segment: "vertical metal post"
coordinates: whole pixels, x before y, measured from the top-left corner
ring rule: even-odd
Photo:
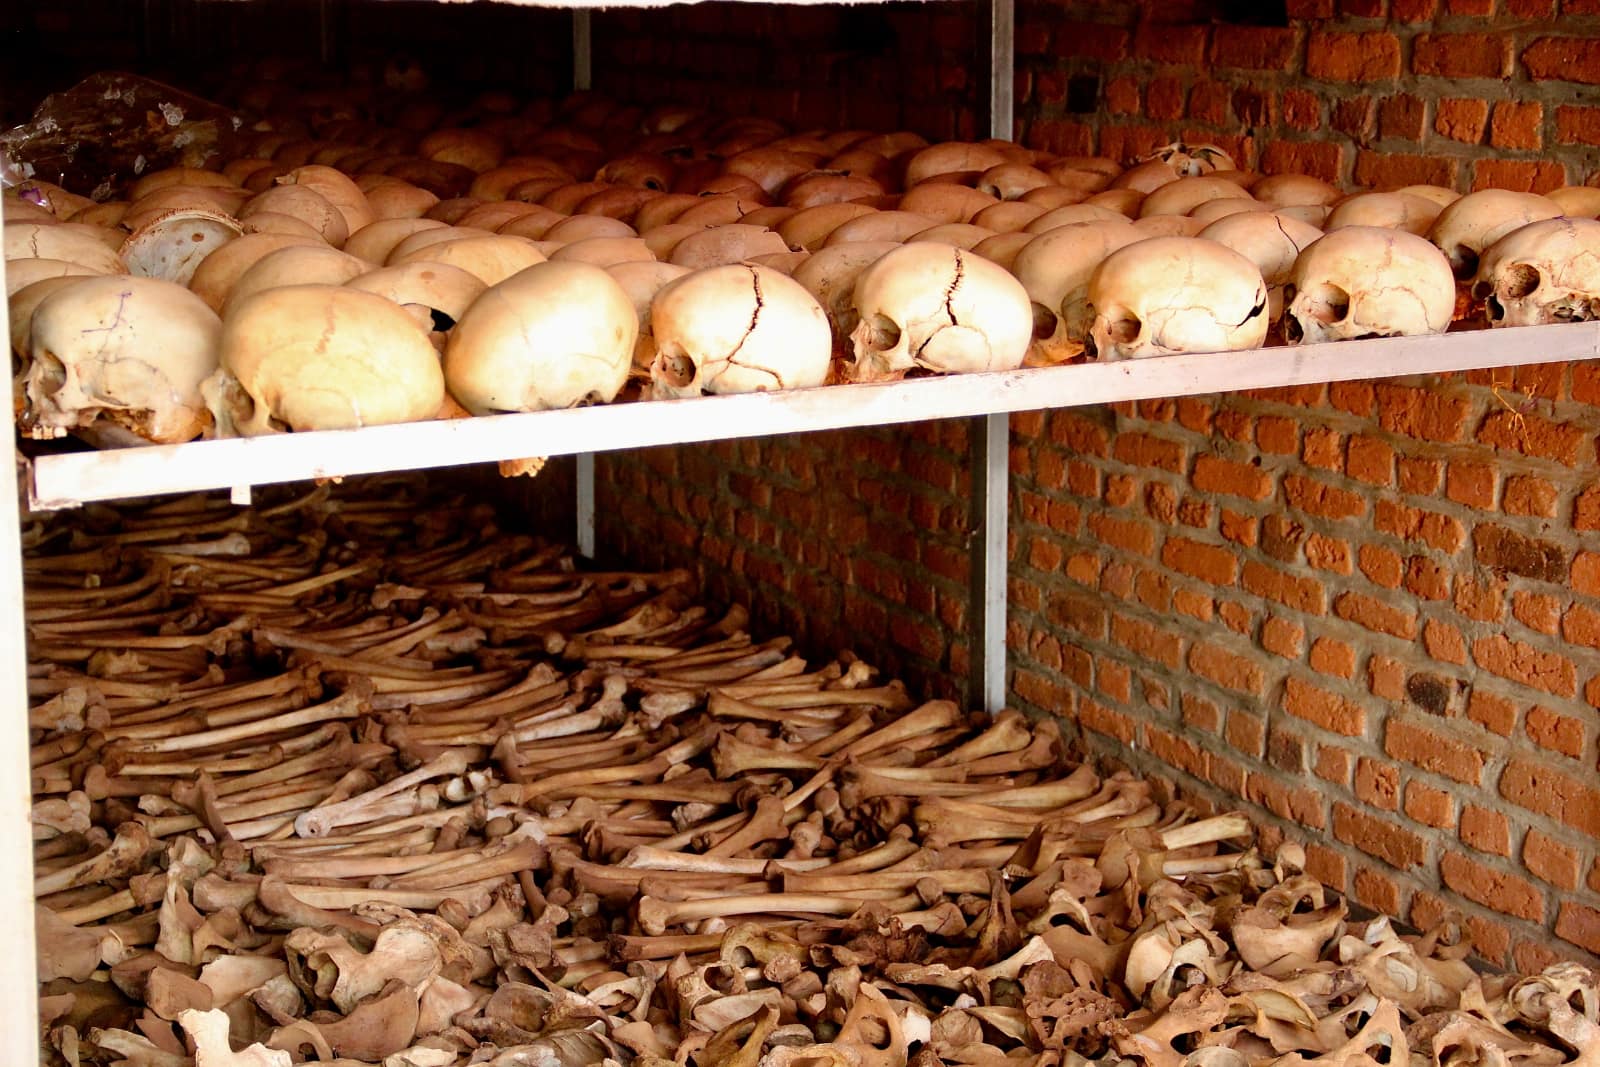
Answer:
[[[594,453],[581,453],[576,456],[575,487],[576,547],[580,556],[592,559],[596,553],[596,462]],[[573,8],[572,15],[573,90],[584,91],[592,88],[592,26],[591,11],[583,8]]]
[[[576,525],[576,547],[580,556],[592,559],[596,553],[595,453],[576,454],[576,499],[575,503]]]
[[[573,90],[578,91],[586,91],[593,88],[592,53],[592,12],[586,8],[572,8],[573,81]]]
[[[318,7],[319,50],[320,60],[324,68],[332,64],[334,56],[335,45],[331,14],[331,0],[319,0]]]
[[[970,614],[971,673],[969,679],[969,704],[994,714],[1005,706],[1007,693],[1007,656],[1006,645],[1008,560],[1009,416],[1000,414],[976,417],[971,423],[971,517],[975,536],[972,548]],[[985,13],[988,21],[989,135],[1010,140],[1013,130],[1014,108],[1014,46],[1015,32],[1013,0],[988,0]]]
[[[39,1029],[35,959],[33,868],[33,837],[31,823],[31,774],[27,733],[26,657],[16,452],[11,447],[6,462],[0,465],[0,681],[0,709],[10,707],[0,731],[0,852],[7,860],[0,868],[0,909],[12,918],[0,926],[0,958],[7,962],[0,970],[0,1033],[5,1033],[9,1060],[31,1063],[39,1061],[36,1039]],[[7,328],[6,310],[0,307],[0,328]],[[14,427],[8,440],[15,441]]]

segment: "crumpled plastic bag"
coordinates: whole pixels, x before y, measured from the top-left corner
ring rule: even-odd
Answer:
[[[29,122],[0,134],[0,184],[8,188],[32,180],[48,181],[101,202],[115,198],[127,183],[148,172],[178,165],[212,169],[235,153],[244,120],[231,110],[156,81],[123,72],[103,72],[92,75],[67,90],[45,97]]]

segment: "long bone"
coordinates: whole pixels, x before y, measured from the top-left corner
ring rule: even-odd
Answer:
[[[378,802],[402,793],[433,779],[461,774],[467,769],[466,760],[458,754],[448,753],[435,760],[369,791],[345,801],[306,812],[295,819],[295,832],[302,837],[325,836],[341,826],[371,822],[370,813]]]
[[[164,752],[187,751],[234,744],[242,740],[267,736],[329,721],[355,718],[362,713],[365,699],[359,692],[351,691],[342,694],[327,702],[284,714],[225,727],[176,736],[129,741],[121,743],[129,752]]]
[[[125,823],[118,827],[116,836],[105,850],[80,863],[35,878],[34,891],[36,896],[43,896],[66,889],[130,876],[137,873],[154,844],[151,832],[137,823]]]
[[[740,895],[685,901],[667,901],[646,895],[639,898],[635,906],[637,921],[646,934],[659,937],[670,926],[708,919],[719,919],[739,915],[766,914],[788,914],[846,916],[854,914],[871,901],[867,898],[854,898],[815,894],[775,894]],[[909,910],[920,903],[919,897],[911,896],[873,902],[890,912]]]

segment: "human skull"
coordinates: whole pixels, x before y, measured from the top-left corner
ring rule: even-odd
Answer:
[[[627,380],[639,323],[627,294],[605,270],[587,263],[550,261],[531,266],[483,293],[452,330],[445,354],[445,372],[451,395],[475,415],[572,407],[589,400],[611,402]]]
[[[222,327],[221,372],[206,383],[207,401],[215,417],[219,436],[255,436],[288,429],[298,431],[332,430],[414,421],[436,417],[444,401],[443,378],[433,344],[403,307],[381,296],[341,286],[314,284],[263,289],[230,305]]]
[[[656,355],[656,344],[651,316],[651,304],[656,294],[668,284],[690,273],[691,269],[663,262],[632,261],[614,265],[605,269],[622,288],[633,307],[640,326],[633,352],[631,374],[636,377],[646,378]]]
[[[1086,294],[1092,316],[1088,349],[1102,362],[1188,352],[1219,352],[1259,348],[1264,342],[1268,326],[1266,286],[1259,269],[1249,259],[1216,242],[1193,237],[1155,237],[1133,243],[1111,253],[1092,273]]]
[[[29,322],[28,367],[24,380],[24,430],[34,437],[55,437],[103,418],[155,443],[177,443],[194,439],[210,425],[199,384],[217,369],[221,321],[201,300],[182,286],[158,279],[115,275],[85,278],[51,292],[38,303]]]
[[[1425,239],[1404,231],[1380,227],[1348,227],[1327,233],[1307,247],[1297,259],[1285,291],[1284,333],[1289,344],[1442,333],[1451,322],[1455,300],[1455,281],[1443,253]]]
[[[6,260],[46,259],[79,264],[87,270],[97,274],[113,274],[126,273],[127,269],[116,251],[122,240],[118,236],[116,245],[109,244],[105,238],[111,232],[98,227],[68,223],[22,223],[4,225],[4,256]]]
[[[1356,193],[1333,204],[1322,227],[1328,232],[1353,226],[1378,227],[1400,229],[1421,236],[1426,235],[1440,213],[1442,206],[1420,195],[1395,191]]]
[[[1198,236],[1227,246],[1255,263],[1268,287],[1269,309],[1269,325],[1278,323],[1283,313],[1283,288],[1300,253],[1322,235],[1322,231],[1305,222],[1273,213],[1248,213],[1229,216],[1211,223]]]
[[[1482,251],[1513,230],[1535,221],[1562,216],[1562,207],[1542,195],[1498,189],[1484,189],[1463,196],[1443,208],[1426,235],[1445,255],[1456,279],[1467,282],[1476,275]]]
[[[1033,319],[1033,340],[1028,358],[1031,365],[1055,365],[1081,355],[1092,317],[1087,304],[1087,284],[1094,270],[1111,252],[1142,239],[1140,233],[1129,223],[1104,221],[1067,225],[1036,236],[1016,254],[1009,269],[1028,293]]]
[[[1156,161],[1162,162],[1173,168],[1180,177],[1194,177],[1218,171],[1230,171],[1235,169],[1234,159],[1224,149],[1212,144],[1190,144],[1175,142],[1155,149],[1149,154],[1139,159],[1141,163]]]
[[[1591,321],[1600,317],[1600,220],[1562,217],[1538,221],[1512,231],[1484,250],[1474,285],[1474,297],[1485,304],[1486,316],[1492,327]]]
[[[146,224],[127,238],[121,249],[121,256],[131,274],[158,278],[187,286],[201,262],[214,251],[243,234],[243,229],[237,221],[228,216],[213,212],[186,210],[163,215]]]
[[[751,264],[729,264],[695,270],[660,289],[651,302],[650,317],[658,351],[650,367],[652,397],[660,399],[811,387],[824,384],[830,371],[832,352],[830,327],[824,309],[803,285],[778,271]]]
[[[856,382],[898,378],[915,369],[951,373],[1009,370],[1022,366],[1033,334],[1033,317],[1026,289],[1008,272],[981,256],[939,243],[917,243],[903,246],[879,258],[856,279],[853,305],[859,320],[851,335],[855,357],[845,376]]]
[[[478,277],[458,267],[438,263],[416,262],[402,265],[383,267],[358,276],[345,283],[347,287],[375,294],[406,309],[425,332],[430,334],[436,346],[442,345],[445,335],[487,287]]]
[[[892,242],[867,241],[833,246],[817,251],[791,275],[822,305],[832,327],[836,352],[842,357],[851,349],[850,335],[858,322],[853,304],[855,284],[861,273],[880,258],[902,246]]]

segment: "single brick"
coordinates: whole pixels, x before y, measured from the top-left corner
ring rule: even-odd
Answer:
[[[1513,756],[1501,775],[1499,785],[1500,795],[1520,807],[1558,820],[1580,832],[1592,836],[1600,835],[1600,787],[1527,759]]]
[[[1330,732],[1352,737],[1361,736],[1365,731],[1365,712],[1363,708],[1345,698],[1292,676],[1286,680],[1282,704],[1284,711]]]
[[[1567,900],[1561,904],[1554,930],[1557,936],[1591,953],[1600,953],[1600,909]]]
[[[1556,518],[1560,492],[1556,485],[1548,479],[1533,475],[1516,475],[1507,478],[1502,506],[1506,514],[1511,515],[1547,518]]]
[[[1272,494],[1272,483],[1270,475],[1254,465],[1225,460],[1215,456],[1203,454],[1196,458],[1191,481],[1195,488],[1203,492],[1211,492],[1242,497],[1258,501],[1267,499]]]
[[[1537,830],[1530,830],[1524,839],[1522,851],[1523,865],[1535,876],[1562,889],[1577,890],[1581,877],[1582,865],[1579,851],[1563,844]]]
[[[1343,803],[1335,803],[1333,807],[1333,831],[1336,839],[1356,847],[1400,869],[1405,869],[1421,865],[1426,851],[1423,839],[1411,831]]]
[[[1479,159],[1473,164],[1472,191],[1489,188],[1542,194],[1570,183],[1566,163],[1558,161],[1527,161],[1496,159]]]
[[[1457,610],[1470,619],[1485,622],[1499,620],[1504,612],[1503,581],[1490,578],[1484,581],[1468,576],[1457,581],[1454,603]]]
[[[1600,40],[1580,37],[1540,37],[1522,52],[1522,62],[1530,77],[1536,80],[1558,80],[1600,85]],[[1508,35],[1504,42],[1508,47],[1512,41]]]
[[[1417,672],[1411,674],[1406,680],[1405,686],[1407,697],[1421,709],[1434,716],[1445,717],[1449,711],[1455,689],[1453,681],[1435,674],[1423,672]]]
[[[1416,613],[1399,606],[1355,592],[1344,592],[1336,598],[1333,605],[1334,613],[1339,617],[1373,631],[1408,640],[1415,638],[1417,631]]]
[[[1385,430],[1429,441],[1452,442],[1462,439],[1470,412],[1469,402],[1461,397],[1452,396],[1423,387],[1408,387],[1381,383],[1375,388],[1380,424]]]
[[[1307,563],[1316,568],[1342,574],[1350,574],[1352,569],[1351,552],[1349,542],[1315,533],[1307,536],[1305,544],[1305,555]]]
[[[1304,72],[1310,77],[1343,83],[1370,82],[1395,78],[1400,74],[1401,58],[1399,39],[1392,33],[1375,31],[1363,33],[1338,33],[1314,31],[1309,38]]]
[[[1388,187],[1421,184],[1441,185],[1452,188],[1456,183],[1459,167],[1458,159],[1445,156],[1384,152],[1362,149],[1357,152],[1354,172],[1355,182],[1372,187]]]
[[[1469,719],[1486,729],[1503,737],[1509,737],[1515,725],[1517,708],[1512,701],[1480,689],[1473,689],[1468,701],[1467,714]]]
[[[1315,427],[1306,432],[1302,448],[1302,458],[1307,465],[1326,470],[1341,470],[1343,463],[1343,439],[1338,432],[1326,427]]]
[[[1205,57],[1209,27],[1202,25],[1185,25],[1168,22],[1153,22],[1140,25],[1134,39],[1134,52],[1136,56],[1156,62],[1191,67],[1199,65]]]
[[[1298,624],[1278,616],[1269,616],[1263,624],[1261,634],[1261,646],[1268,651],[1285,658],[1298,659],[1304,647],[1305,629]]]
[[[1398,882],[1373,867],[1364,865],[1355,870],[1352,897],[1381,914],[1397,914],[1401,909],[1401,890]]]
[[[1255,427],[1256,443],[1262,451],[1274,454],[1291,455],[1297,451],[1299,426],[1296,420],[1278,416],[1261,416],[1256,420]]]
[[[1456,78],[1501,78],[1511,75],[1515,40],[1508,34],[1420,34],[1413,42],[1412,69],[1417,74]]]
[[[1582,721],[1577,718],[1561,715],[1551,709],[1541,706],[1533,706],[1528,709],[1525,717],[1524,726],[1530,740],[1540,747],[1575,759],[1582,755],[1585,747],[1585,730]]]
[[[1290,128],[1301,131],[1312,131],[1320,128],[1322,124],[1322,107],[1320,98],[1315,94],[1303,89],[1285,89],[1281,97],[1281,103],[1284,123]]]
[[[1378,131],[1380,136],[1420,142],[1425,128],[1426,114],[1426,102],[1421,98],[1411,93],[1401,93],[1384,98],[1379,105],[1378,116]]]
[[[1363,574],[1375,584],[1388,589],[1395,589],[1399,587],[1404,573],[1404,562],[1399,554],[1388,548],[1370,544],[1363,544],[1358,551],[1359,566]]]
[[[1464,461],[1453,461],[1446,468],[1445,492],[1448,499],[1467,506],[1483,510],[1492,510],[1495,504],[1497,469],[1489,464]]]
[[[1588,596],[1600,596],[1600,552],[1584,551],[1577,554],[1573,561],[1570,574],[1571,585],[1574,590]]]
[[[1424,647],[1430,657],[1440,661],[1458,665],[1465,665],[1467,661],[1467,653],[1465,637],[1460,629],[1436,619],[1428,619],[1424,625],[1423,632]]]
[[[1188,660],[1189,669],[1223,687],[1250,695],[1260,695],[1264,689],[1265,681],[1262,669],[1248,657],[1236,654],[1220,646],[1205,642],[1196,642],[1190,649]]]
[[[1405,665],[1390,657],[1374,654],[1368,659],[1368,689],[1373,695],[1385,700],[1397,702],[1407,698],[1405,687],[1407,677]]]
[[[1481,782],[1484,765],[1484,754],[1471,746],[1419,725],[1391,717],[1385,723],[1384,750],[1389,756],[1468,785],[1476,785]]]
[[[1530,593],[1524,590],[1518,590],[1513,594],[1512,609],[1513,617],[1530,628],[1542,633],[1553,635],[1557,632],[1560,620],[1560,600],[1552,595]]]
[[[1528,880],[1509,872],[1501,872],[1454,851],[1445,851],[1440,858],[1440,874],[1445,884],[1468,899],[1502,913],[1533,921],[1542,920],[1544,912],[1543,893]]]
[[[1429,557],[1415,554],[1407,560],[1404,585],[1407,590],[1420,598],[1430,600],[1442,600],[1448,597],[1450,592],[1452,573]]]
[[[1240,585],[1245,591],[1302,612],[1319,615],[1324,613],[1326,595],[1322,584],[1313,578],[1291,574],[1256,561],[1247,561],[1241,570]]]
[[[1472,644],[1473,659],[1480,667],[1503,678],[1562,697],[1576,696],[1576,667],[1571,660],[1554,651],[1546,651],[1525,642],[1514,641],[1502,634],[1478,637]]]
[[[1295,60],[1298,31],[1290,27],[1282,27],[1230,25],[1213,37],[1211,49],[1211,63],[1216,66],[1255,70],[1289,70]]]
[[[1583,604],[1574,604],[1567,611],[1562,621],[1562,636],[1570,643],[1600,649],[1600,612]]]
[[[1435,132],[1450,140],[1468,144],[1477,144],[1481,142],[1488,124],[1489,108],[1487,101],[1470,98],[1449,98],[1438,101],[1434,127]]]
[[[1313,771],[1321,779],[1337,784],[1344,785],[1350,782],[1352,774],[1352,757],[1348,751],[1326,744],[1318,745]]]
[[[1537,416],[1513,411],[1498,410],[1488,413],[1477,432],[1477,440],[1494,448],[1508,450],[1540,458],[1553,460],[1569,467],[1576,465],[1584,452],[1586,442],[1592,447],[1593,434],[1576,424],[1554,422]]]
[[[1510,856],[1510,832],[1508,819],[1502,813],[1469,804],[1463,808],[1459,828],[1459,836],[1463,842],[1480,851],[1503,856]]]
[[[1143,519],[1119,519],[1103,514],[1095,514],[1090,517],[1088,524],[1095,537],[1105,545],[1145,556],[1154,555],[1156,537],[1154,527]]]
[[[1332,182],[1339,181],[1343,172],[1345,147],[1335,142],[1319,141],[1306,142],[1275,139],[1266,145],[1261,154],[1261,168],[1264,173],[1275,174],[1287,173],[1308,175]]]
[[[1112,455],[1119,461],[1133,466],[1150,467],[1175,473],[1182,469],[1185,449],[1181,443],[1136,432],[1118,433],[1113,444]]]
[[[1312,668],[1318,672],[1348,679],[1354,677],[1356,660],[1354,648],[1346,643],[1330,637],[1318,637],[1312,644],[1310,651],[1309,662]]]
[[[1172,77],[1153,78],[1147,85],[1145,96],[1145,116],[1158,121],[1170,121],[1183,117],[1184,85],[1179,79]]]
[[[1351,477],[1368,484],[1380,486],[1392,485],[1394,481],[1395,454],[1393,448],[1381,440],[1365,435],[1352,435],[1348,442],[1346,460],[1346,472]]]
[[[1366,514],[1366,500],[1361,494],[1296,474],[1290,474],[1283,478],[1284,497],[1289,506],[1310,514],[1332,519],[1352,518]]]
[[[1531,150],[1542,148],[1543,105],[1537,102],[1502,101],[1495,104],[1490,123],[1490,144],[1497,148]]]
[[[1333,104],[1330,125],[1339,133],[1358,141],[1364,141],[1373,129],[1377,110],[1376,101],[1370,96],[1360,95],[1336,100]]]
[[[1363,757],[1357,760],[1354,779],[1354,791],[1357,798],[1367,805],[1386,811],[1398,810],[1399,798],[1399,771],[1394,765]]]
[[[1455,824],[1454,800],[1449,792],[1415,781],[1409,781],[1405,787],[1404,810],[1406,815],[1416,821],[1437,828],[1447,828]]]

